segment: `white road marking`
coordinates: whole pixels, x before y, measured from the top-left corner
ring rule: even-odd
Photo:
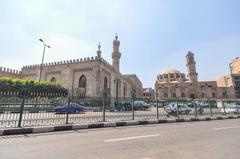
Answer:
[[[137,139],[148,138],[153,137],[157,137],[160,135],[158,134],[153,134],[151,135],[136,136],[130,137],[120,138],[114,139],[104,140],[104,142],[110,142],[123,141]]]
[[[233,129],[240,128],[240,126],[235,126],[231,127],[225,127],[213,128],[213,130],[222,130]]]

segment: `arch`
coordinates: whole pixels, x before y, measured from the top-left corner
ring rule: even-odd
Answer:
[[[78,96],[85,97],[86,95],[86,91],[87,79],[85,75],[83,75],[79,78],[79,82],[78,85],[79,89]]]
[[[127,87],[126,83],[124,83],[123,90],[123,97],[126,98],[127,94]]]
[[[103,89],[103,93],[105,97],[106,96],[109,94],[108,87],[108,80],[106,76],[104,79]]]
[[[121,96],[121,80],[117,78],[114,80],[115,90],[115,94],[116,96],[115,97],[117,98]]]
[[[55,77],[52,77],[50,81],[51,82],[56,83],[56,81],[57,81]]]
[[[106,76],[104,79],[104,89],[105,91],[108,87],[108,80]]]
[[[87,80],[85,75],[82,75],[79,79],[79,87],[78,85],[79,88],[84,87],[86,87],[86,84]]]

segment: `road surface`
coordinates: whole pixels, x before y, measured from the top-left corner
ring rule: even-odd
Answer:
[[[134,126],[111,128],[93,129],[74,131],[69,131],[54,133],[33,134],[29,135],[7,136],[0,137],[0,158],[3,159],[82,159],[163,159],[240,159],[240,119],[234,119],[232,120],[212,121],[181,123]]]

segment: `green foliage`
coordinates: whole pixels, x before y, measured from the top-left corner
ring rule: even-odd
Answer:
[[[61,85],[57,83],[47,82],[40,82],[33,80],[16,79],[5,77],[1,78],[0,79],[0,95],[13,96],[11,95],[24,96],[51,96],[66,96],[68,92],[68,90],[64,87]]]

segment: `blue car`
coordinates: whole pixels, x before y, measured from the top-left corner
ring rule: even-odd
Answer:
[[[68,107],[68,104],[62,105],[64,106],[59,106],[55,108],[54,109],[55,112],[58,113],[74,113],[85,112],[84,106],[81,105],[76,103],[70,103]]]

